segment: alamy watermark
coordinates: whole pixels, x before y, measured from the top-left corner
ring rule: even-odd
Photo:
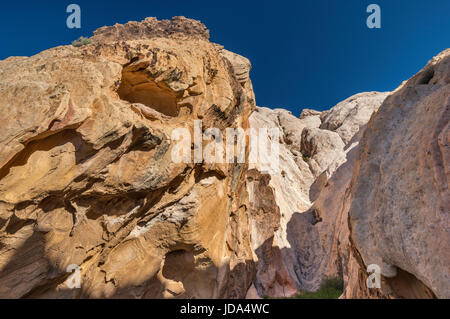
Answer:
[[[367,267],[367,272],[369,275],[367,279],[366,280],[366,284],[369,289],[371,289],[375,288],[380,289],[381,287],[381,267],[376,264],[372,264]]]
[[[80,29],[81,27],[81,9],[79,5],[77,4],[69,4],[66,9],[66,13],[70,13],[66,20],[66,24],[67,28],[72,29],[77,28],[75,29]]]
[[[69,4],[66,9],[66,13],[70,13],[66,20],[66,24],[69,29],[75,29],[73,28],[80,29],[81,27],[81,7],[77,4]],[[377,29],[381,28],[381,7],[377,4],[371,4],[366,8],[366,12],[371,14],[367,17],[366,24],[369,29],[377,28]]]
[[[371,29],[376,28],[381,28],[381,9],[379,5],[377,4],[371,4],[366,8],[367,13],[371,13],[367,18],[366,23],[367,27]]]
[[[177,128],[172,131],[171,139],[174,144],[171,154],[173,162],[178,163],[214,163],[218,164],[231,163],[245,163],[246,159],[247,139],[249,142],[249,151],[248,162],[251,164],[258,164],[260,171],[269,174],[279,174],[279,169],[280,131],[278,127],[268,128],[249,128],[245,131],[241,128],[226,128],[224,132],[217,128],[209,128],[203,131],[202,120],[195,120],[194,123],[193,135],[188,128]]]
[[[78,265],[74,264],[70,264],[66,269],[66,272],[71,274],[67,279],[65,282],[66,286],[70,289],[77,289],[81,288],[81,269]]]

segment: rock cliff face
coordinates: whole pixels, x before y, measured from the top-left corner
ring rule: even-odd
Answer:
[[[361,266],[376,264],[380,265],[383,278],[382,292],[388,295],[412,298],[427,297],[450,298],[450,253],[448,246],[450,239],[450,194],[448,189],[450,152],[449,144],[450,134],[450,50],[446,50],[431,60],[426,67],[387,98],[379,110],[370,120],[365,133],[361,141],[350,186],[349,203],[349,226],[351,230],[350,239],[357,258]],[[360,290],[356,289],[356,294],[349,292],[347,297],[360,296]]]
[[[327,276],[344,279],[344,298],[450,297],[449,212],[449,153],[450,49],[433,59],[423,70],[392,93],[371,92],[354,95],[325,112],[304,109],[299,119],[286,110],[256,107],[250,76],[250,61],[209,41],[209,31],[198,21],[177,17],[169,21],[152,18],[95,30],[91,44],[78,48],[67,46],[56,47],[29,58],[17,57],[0,61],[0,205],[0,298],[227,298],[288,297],[300,290],[316,290]],[[245,162],[195,160],[195,154],[210,147],[208,138],[200,146],[194,137],[213,127],[223,132],[228,128],[256,129],[279,128],[279,171],[268,172],[264,162],[252,161],[248,144],[244,150]],[[178,150],[172,133],[181,127],[192,134],[187,161],[179,163],[172,158]],[[381,289],[367,288],[367,265],[381,265]],[[80,271],[80,288],[68,287],[67,282],[74,264]],[[197,131],[195,121],[202,121],[203,130]]]
[[[347,215],[343,216],[340,211],[344,196],[352,175],[355,150],[366,124],[372,113],[378,109],[388,93],[370,92],[355,95],[333,107],[330,111],[320,112],[305,109],[298,119],[289,112],[281,109],[258,108],[250,117],[250,127],[279,127],[282,133],[280,149],[280,166],[281,174],[266,175],[263,183],[268,184],[273,193],[272,208],[264,210],[266,216],[272,212],[280,210],[279,226],[270,240],[265,239],[272,252],[268,254],[267,247],[258,259],[255,284],[259,294],[281,297],[290,295],[297,290],[316,290],[326,277],[343,277],[343,269],[347,264],[350,247],[348,241]],[[267,195],[253,186],[249,191],[251,208],[254,201],[266,203]],[[261,240],[254,246],[262,247]],[[261,171],[257,164],[254,170]]]
[[[245,164],[185,164],[172,162],[171,130],[181,127],[193,131],[194,120],[202,119],[204,127],[245,127],[255,103],[251,84],[243,69],[251,67],[248,60],[210,43],[204,26],[193,20],[176,18],[171,21],[148,19],[143,22],[103,28],[95,32],[92,44],[79,48],[64,46],[48,50],[30,58],[12,58],[1,62],[0,67],[1,148],[0,161],[0,297],[67,297],[220,298],[244,297],[253,279],[254,269],[246,207]],[[67,267],[74,264],[81,268],[82,289],[68,289],[64,283],[68,276]]]

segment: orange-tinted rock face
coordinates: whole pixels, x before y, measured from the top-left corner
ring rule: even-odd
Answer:
[[[148,18],[143,21],[99,28],[91,39],[92,43],[83,47],[60,46],[28,58],[10,58],[0,62],[0,274],[0,298],[228,298],[289,297],[301,290],[316,290],[326,277],[342,277],[345,287],[342,298],[449,297],[449,236],[448,169],[449,75],[449,50],[437,56],[425,69],[393,93],[368,92],[353,96],[324,112],[305,109],[299,119],[283,109],[257,108],[250,78],[251,61],[209,42],[209,31],[198,21],[177,17],[169,21]],[[208,139],[199,147],[194,136],[214,127],[223,132],[228,128],[279,129],[278,171],[268,171],[266,162],[252,161],[248,142],[243,151],[244,163],[194,161],[196,152],[211,149]],[[182,127],[190,134],[187,161],[174,161],[177,145],[172,133]],[[381,289],[367,289],[367,265],[378,263],[382,270]],[[202,121],[203,131],[197,132],[193,121]],[[79,287],[74,284],[73,269],[79,276]]]
[[[199,36],[195,30],[207,35],[207,30],[199,22],[177,17],[172,22],[151,20],[151,36],[132,36],[136,30],[149,31],[149,21],[120,26],[120,41],[109,35],[112,31],[104,28],[96,32],[92,44],[79,48],[68,46],[54,48],[29,58],[8,59],[0,62],[0,105],[2,122],[0,148],[0,296],[10,298],[27,297],[137,297],[160,298],[189,297],[244,297],[252,281],[254,269],[245,204],[247,196],[243,187],[245,166],[235,164],[176,164],[171,157],[171,133],[174,128],[185,127],[192,132],[194,120],[202,119],[205,127],[244,127],[255,104],[250,80],[236,77],[233,62],[240,71],[247,60],[236,55],[231,63],[225,56],[222,48],[209,42],[206,36]],[[81,289],[66,288],[67,268],[71,263],[81,267]]]

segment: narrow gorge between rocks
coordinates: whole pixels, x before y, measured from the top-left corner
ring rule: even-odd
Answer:
[[[0,298],[290,298],[301,292],[316,292],[326,280],[335,279],[342,282],[341,298],[450,298],[450,207],[448,186],[450,158],[450,48],[431,59],[423,69],[392,92],[363,92],[350,97],[324,112],[305,108],[298,118],[288,110],[257,106],[250,76],[251,61],[209,41],[209,32],[201,22],[176,16],[168,21],[154,18],[99,28],[86,46],[59,46],[29,57],[11,57],[0,61],[0,238]],[[178,127],[193,132],[195,120],[201,120],[204,128],[279,129],[279,174],[268,173],[264,163],[248,161],[250,147],[245,148],[246,163],[175,163],[171,157],[174,145],[170,135]],[[381,288],[369,288],[367,266],[376,264],[381,268]],[[78,265],[81,275],[81,288],[67,288],[68,266]]]

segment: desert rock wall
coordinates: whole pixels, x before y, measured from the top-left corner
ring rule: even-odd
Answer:
[[[424,69],[393,92],[369,92],[357,94],[322,112],[305,108],[299,118],[287,110],[257,107],[250,77],[251,61],[209,41],[209,32],[201,22],[177,16],[170,21],[151,18],[96,30],[90,44],[79,47],[59,46],[30,57],[12,57],[0,62],[0,276],[0,298],[228,298],[289,297],[303,290],[316,291],[326,278],[339,277],[344,283],[343,298],[449,298],[449,168],[450,50],[435,56]],[[203,139],[207,128],[247,130],[243,152],[244,162],[196,160],[196,154],[212,149],[212,139]],[[275,163],[254,159],[250,148],[253,133],[261,129],[275,129],[279,134],[270,138],[278,147],[277,170],[268,169]],[[175,161],[173,154],[179,151],[172,134],[180,128],[190,136],[186,161]],[[380,265],[381,288],[368,288],[368,265]],[[81,286],[74,288],[66,285],[74,268],[80,272]],[[194,142],[198,134],[203,143]]]

